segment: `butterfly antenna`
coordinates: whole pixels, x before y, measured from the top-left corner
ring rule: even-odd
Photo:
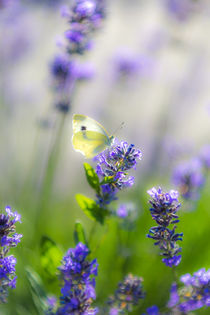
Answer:
[[[126,122],[122,122],[120,125],[120,127],[119,125],[115,131],[114,130],[113,136],[114,136],[124,127],[125,123]]]

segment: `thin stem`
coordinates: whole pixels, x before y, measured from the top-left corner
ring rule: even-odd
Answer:
[[[89,235],[88,244],[90,244],[91,243],[96,230],[97,224],[97,223],[95,220],[91,228]]]
[[[174,282],[178,283],[178,276],[176,268],[176,266],[173,266],[172,269],[173,274]]]
[[[37,207],[36,211],[35,226],[37,230],[37,228],[39,224],[41,212],[42,214],[46,208],[49,201],[54,179],[57,164],[59,156],[60,146],[60,141],[62,138],[62,136],[65,124],[65,119],[66,115],[62,115],[62,117],[60,117],[59,125],[56,133],[54,142],[51,147],[51,149],[49,153],[46,165],[45,172],[43,176],[43,180],[42,180],[40,193]]]

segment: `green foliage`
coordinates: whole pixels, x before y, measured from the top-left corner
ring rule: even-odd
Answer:
[[[86,163],[84,163],[84,167],[87,180],[89,184],[96,192],[97,193],[99,194],[100,192],[100,186],[99,179],[97,174],[90,164]]]
[[[74,240],[76,245],[80,242],[88,246],[85,233],[84,229],[81,223],[80,222],[76,222],[75,224],[74,233]]]
[[[87,216],[88,217],[92,220],[99,222],[101,224],[103,224],[106,216],[109,214],[108,210],[101,208],[98,205],[95,201],[81,194],[77,194],[76,197],[77,202],[80,207]]]
[[[100,183],[100,185],[109,184],[113,183],[114,181],[113,180],[113,176],[108,176],[104,177],[104,178]]]
[[[56,273],[57,275],[57,269],[61,262],[63,256],[63,252],[61,250],[52,239],[47,236],[42,236],[40,244],[41,259],[40,257],[42,267],[44,272],[44,275],[50,280],[56,280],[57,278]]]
[[[27,277],[29,282],[32,296],[34,303],[38,312],[38,314],[42,314],[46,311],[47,307],[47,295],[45,291],[44,286],[40,277],[31,267],[27,267],[26,270]]]

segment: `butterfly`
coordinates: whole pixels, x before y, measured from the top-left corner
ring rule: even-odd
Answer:
[[[73,132],[72,143],[75,150],[82,153],[86,158],[92,158],[97,155],[103,151],[109,146],[111,145],[114,139],[114,136],[110,136],[102,125],[93,119],[85,115],[75,114],[73,116]]]

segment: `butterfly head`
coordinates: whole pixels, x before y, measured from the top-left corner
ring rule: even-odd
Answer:
[[[111,146],[113,143],[115,138],[112,134],[110,137],[109,135],[109,145]]]

